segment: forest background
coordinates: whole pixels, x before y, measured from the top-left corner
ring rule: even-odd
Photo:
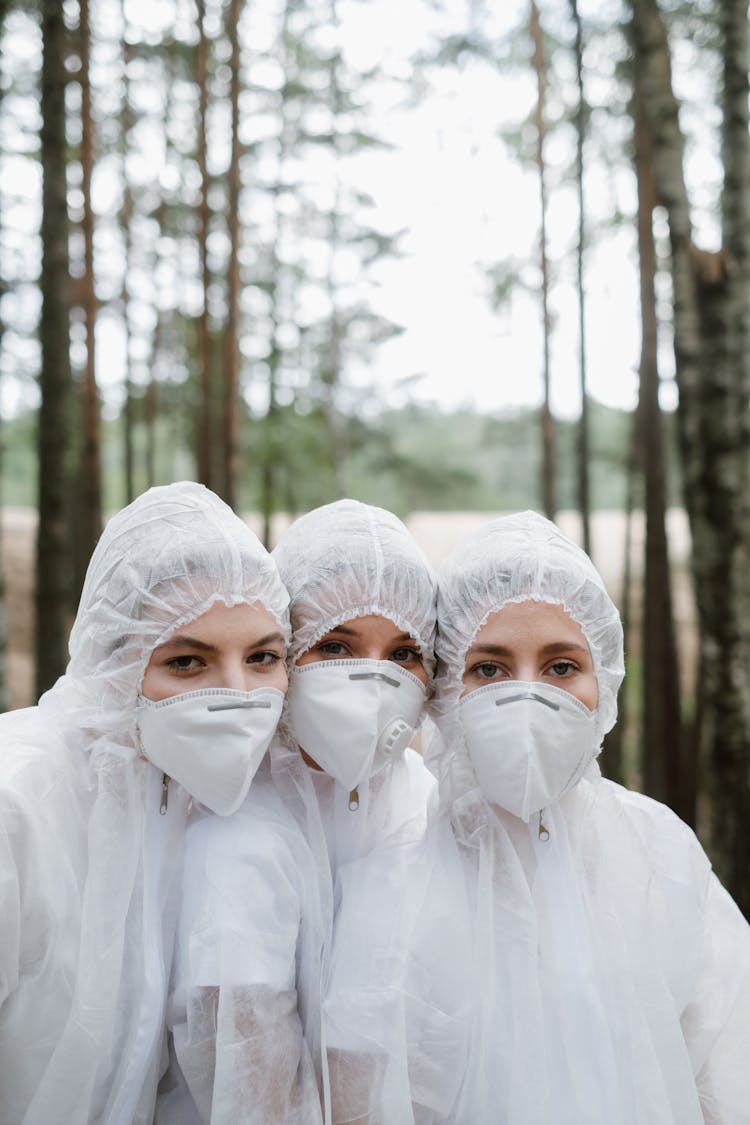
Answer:
[[[604,771],[666,801],[697,829],[725,883],[750,917],[750,241],[748,0],[563,2],[296,0],[0,0],[0,488],[0,709],[32,702],[65,668],[67,638],[85,568],[106,516],[150,485],[188,477],[203,481],[249,518],[269,544],[283,519],[344,494],[386,505],[418,527],[426,512],[455,513],[449,540],[473,513],[534,507],[572,529],[602,568],[624,615],[630,669],[618,724],[602,755]],[[9,668],[26,646],[35,677],[27,698],[11,697]]]

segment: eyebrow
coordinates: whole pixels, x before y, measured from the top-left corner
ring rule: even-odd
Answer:
[[[350,626],[340,625],[334,627],[325,634],[323,640],[327,637],[336,634],[343,634],[347,636],[358,637],[362,635],[362,631]],[[396,642],[401,641],[414,641],[411,635],[405,632],[396,635],[392,640]]]
[[[577,642],[552,642],[540,648],[540,655],[554,655],[574,651],[589,654],[589,648]],[[485,653],[493,655],[507,657],[513,655],[513,649],[502,645],[488,644],[474,644],[468,650],[467,655],[472,655],[478,653]]]
[[[257,648],[271,644],[276,643],[284,644],[284,638],[280,632],[273,632],[263,637],[252,643],[249,647]]]
[[[208,652],[216,651],[217,646],[186,634],[177,634],[160,646],[160,650],[172,647],[180,647],[193,648],[199,651]],[[250,643],[247,647],[255,649],[274,643],[284,643],[284,637],[278,632],[274,632]]]

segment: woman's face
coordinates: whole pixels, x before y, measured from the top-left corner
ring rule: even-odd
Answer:
[[[260,604],[229,606],[217,601],[207,612],[185,625],[164,644],[154,649],[143,677],[140,694],[151,700],[159,701],[185,692],[209,688],[224,688],[249,691],[262,687],[272,687],[285,692],[287,688],[284,640],[274,617]]]
[[[388,618],[378,615],[370,615],[351,619],[335,627],[296,660],[297,666],[328,660],[355,659],[366,659],[382,661],[393,661],[414,675],[426,685],[428,678],[419,646],[415,640]]]
[[[506,680],[548,683],[568,691],[591,710],[597,708],[598,688],[589,647],[580,628],[560,605],[533,601],[508,604],[490,616],[477,634],[466,655],[462,697],[487,684]]]

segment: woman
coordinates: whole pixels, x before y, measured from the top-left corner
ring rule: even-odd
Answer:
[[[228,816],[243,805],[279,716],[286,686],[287,598],[271,560],[251,532],[220,500],[201,486],[185,483],[150,490],[109,522],[92,557],[70,641],[68,670],[36,707],[2,717],[0,728],[0,1120],[7,1125],[151,1122],[163,1051],[165,1006],[186,829],[194,822]]]
[[[624,673],[622,632],[618,614],[589,558],[543,517],[528,513],[492,521],[462,543],[444,563],[438,577],[439,735],[428,750],[463,854],[470,906],[477,977],[469,1066],[451,1122],[475,1125],[599,1125],[604,1121],[626,1125],[726,1125],[746,1120],[750,1091],[747,1062],[750,1045],[750,929],[714,875],[694,835],[668,808],[603,779],[595,762],[603,737],[615,722],[617,692]]]
[[[290,595],[292,630],[285,754],[273,749],[272,768],[278,787],[304,827],[319,862],[321,917],[326,920],[321,1075],[328,1121],[392,1125],[429,1120],[452,1103],[462,1062],[464,1027],[460,1017],[464,994],[456,972],[437,980],[433,968],[450,945],[460,961],[465,934],[456,898],[462,894],[451,838],[438,826],[426,833],[435,783],[409,743],[421,720],[432,684],[435,589],[433,572],[404,525],[389,511],[344,499],[306,514],[289,528],[272,554]],[[444,876],[438,889],[435,875],[440,866]]]

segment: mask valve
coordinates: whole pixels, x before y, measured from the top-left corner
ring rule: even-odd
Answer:
[[[414,727],[403,718],[399,716],[389,722],[379,736],[377,744],[377,753],[388,756],[396,756],[407,748],[414,732]]]

